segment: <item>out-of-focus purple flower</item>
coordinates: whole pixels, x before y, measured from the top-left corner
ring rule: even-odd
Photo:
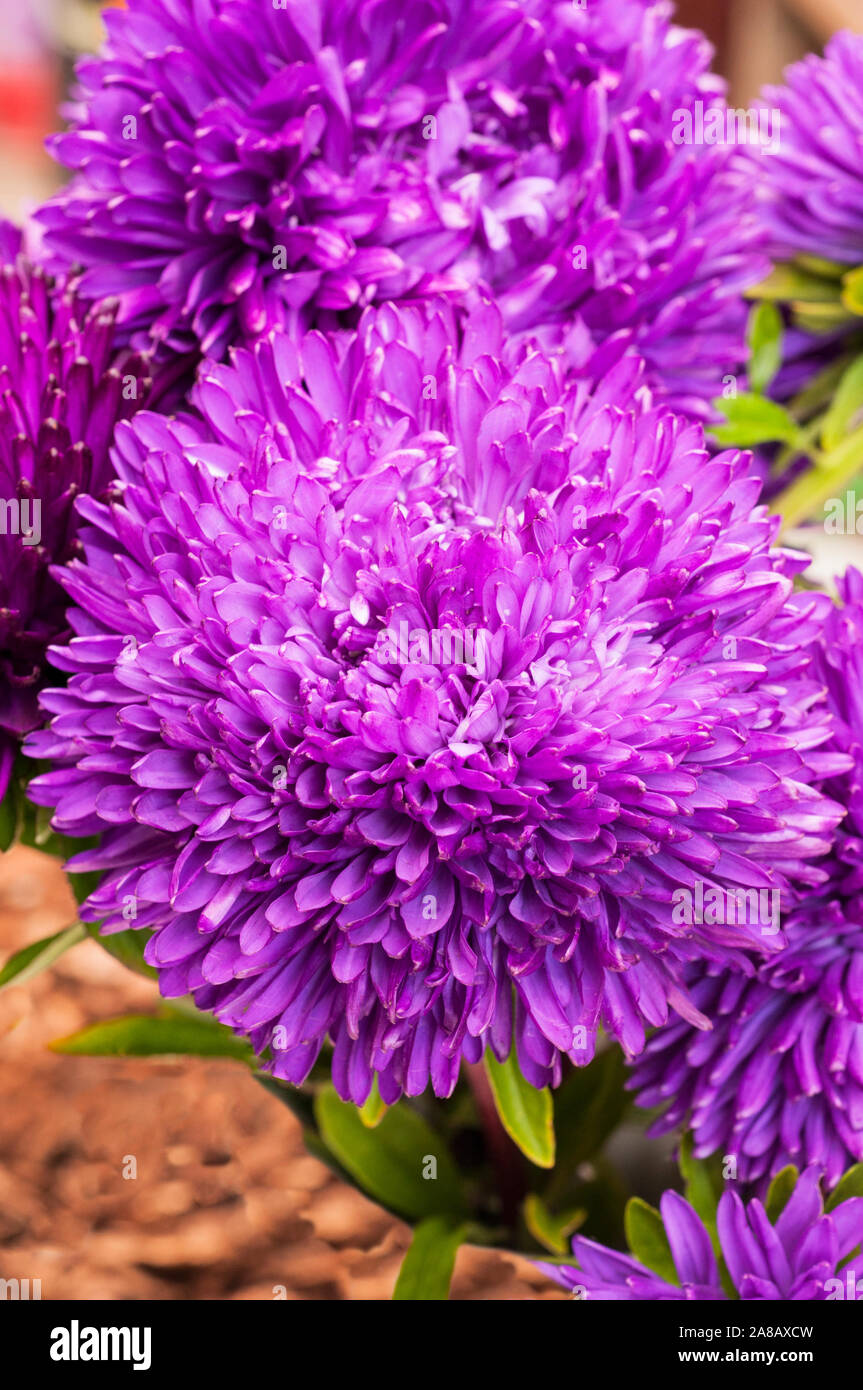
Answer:
[[[20,254],[21,234],[9,224],[0,224],[0,798],[6,791],[18,742],[37,722],[37,697],[46,649],[64,630],[65,595],[49,571],[51,563],[64,564],[78,553],[75,499],[83,493],[104,493],[112,477],[109,454],[115,423],[142,405],[150,385],[145,360],[127,353],[116,360],[113,347],[115,305],[90,306],[76,298],[73,286],[57,284]]]
[[[863,1240],[863,1199],[852,1196],[825,1213],[816,1166],[804,1171],[775,1223],[769,1219],[759,1199],[744,1203],[736,1192],[726,1191],[719,1199],[717,1214],[718,1242],[734,1294],[725,1291],[712,1241],[702,1220],[687,1200],[674,1191],[666,1191],[659,1206],[678,1280],[673,1283],[629,1255],[609,1249],[581,1236],[572,1239],[577,1266],[542,1264],[544,1270],[583,1301],[726,1301],[733,1297],[745,1301],[827,1301],[840,1298],[863,1299],[852,1271],[850,1282],[841,1264]]]
[[[481,279],[498,295],[511,332],[535,333],[580,363],[595,343],[619,333],[645,356],[654,384],[686,410],[704,415],[721,379],[745,357],[742,287],[763,278],[750,172],[739,169],[733,148],[675,143],[675,113],[723,105],[723,83],[709,72],[710,47],[701,35],[671,25],[669,4],[636,0],[592,0],[588,7],[547,0],[430,0],[408,8],[399,0],[285,0],[130,0],[129,7],[105,15],[109,38],[101,57],[82,61],[72,128],[53,139],[53,152],[79,175],[41,214],[56,264],[84,263],[84,290],[120,297],[120,320],[134,342],[152,332],[171,348],[222,357],[227,346],[283,325],[302,330],[352,323],[364,304],[445,293],[464,301]]]
[[[141,415],[117,434],[122,504],[85,503],[88,557],[65,575],[76,639],[52,657],[71,682],[42,698],[55,723],[29,746],[59,766],[32,786],[68,835],[103,834],[101,848],[72,862],[106,874],[83,914],[115,931],[135,924],[155,932],[146,949],[167,995],[186,994],[251,1039],[276,1075],[300,1083],[329,1035],[339,1093],[362,1103],[377,1072],[383,1099],[454,1087],[461,1058],[509,1054],[514,1023],[521,1069],[537,1086],[559,1078],[561,1053],[588,1062],[600,1020],[634,1054],[671,1007],[704,1025],[678,984],[684,958],[720,962],[776,944],[758,925],[690,927],[674,921],[671,895],[680,883],[782,890],[813,882],[842,810],[812,788],[835,763],[815,750],[830,736],[824,701],[806,652],[830,605],[826,596],[792,592],[805,559],[769,548],[778,522],[753,508],[758,489],[744,454],[706,455],[701,429],[650,405],[635,360],[625,356],[593,387],[534,350],[505,350],[501,316],[488,304],[472,316],[460,347],[446,313],[373,309],[344,341],[275,334],[225,367],[207,367],[192,399],[200,420]]]
[[[824,865],[829,879],[788,916],[786,948],[751,975],[713,969],[689,972],[692,997],[712,1025],[712,1032],[698,1032],[675,1023],[657,1033],[649,1042],[630,1082],[644,1107],[662,1106],[664,1113],[652,1132],[663,1133],[684,1120],[694,1133],[696,1155],[703,1157],[716,1151],[737,1157],[739,1179],[748,1182],[764,1181],[787,1164],[819,1163],[832,1186],[852,1161],[863,1160],[863,772],[863,577],[851,570],[840,584],[844,605],[831,613],[818,649],[818,662],[836,721],[835,748],[851,760],[851,770],[826,788],[848,810],[830,858]]]
[[[850,312],[841,319],[840,274],[863,266],[863,35],[843,31],[831,39],[823,56],[810,55],[787,70],[784,86],[769,86],[763,93],[764,103],[781,114],[778,148],[752,172],[758,184],[762,218],[773,259],[782,262],[803,260],[802,267],[807,273],[826,274],[835,291],[835,302],[826,304],[829,316],[818,332],[810,331],[799,313],[803,292],[789,289],[788,299],[797,303],[785,345],[785,362],[770,394],[785,401],[809,384],[815,374],[845,354],[863,351],[863,323],[858,313]],[[824,306],[815,301],[804,308],[815,316]]]
[[[776,152],[763,162],[768,193],[763,212],[777,257],[788,260],[803,254],[856,267],[863,264],[863,99],[863,36],[844,31],[831,38],[823,57],[810,55],[788,69],[783,87],[768,87],[763,94],[764,102],[781,113],[781,132]]]

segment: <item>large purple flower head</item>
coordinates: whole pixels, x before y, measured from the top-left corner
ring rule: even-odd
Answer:
[[[771,1220],[758,1198],[745,1204],[734,1190],[721,1195],[716,1213],[717,1249],[702,1218],[688,1201],[672,1190],[665,1193],[659,1206],[668,1244],[668,1263],[656,1271],[632,1256],[602,1246],[581,1236],[573,1239],[573,1250],[578,1266],[542,1265],[543,1269],[583,1301],[826,1301],[849,1298],[863,1300],[863,1281],[858,1282],[853,1271],[840,1267],[863,1241],[863,1198],[851,1196],[824,1211],[817,1166],[804,1171],[783,1209]],[[725,1274],[724,1281],[717,1255],[721,1255]]]
[[[37,695],[47,646],[64,631],[65,596],[48,569],[52,563],[64,564],[77,553],[75,499],[84,492],[103,493],[112,477],[108,453],[115,423],[142,404],[149,386],[144,360],[127,354],[115,359],[113,340],[115,305],[88,307],[67,283],[54,284],[42,270],[31,267],[20,252],[20,234],[7,224],[0,224],[0,798],[5,793],[19,739],[37,723]]]
[[[652,1037],[631,1081],[641,1105],[664,1107],[653,1132],[664,1132],[685,1120],[693,1132],[698,1156],[719,1152],[736,1157],[739,1177],[746,1182],[764,1181],[788,1163],[818,1162],[833,1185],[851,1161],[863,1160],[863,772],[863,577],[851,570],[841,585],[844,607],[832,611],[817,655],[836,721],[835,747],[851,759],[851,769],[827,788],[848,810],[826,868],[830,878],[789,914],[786,947],[751,976],[727,971],[691,972],[691,995],[713,1026],[706,1034],[674,1023]]]
[[[763,276],[749,174],[738,171],[733,149],[674,143],[675,112],[722,105],[722,82],[708,72],[710,48],[702,36],[670,25],[670,6],[637,0],[592,0],[588,6],[547,0],[428,0],[414,6],[388,0],[131,0],[128,8],[105,15],[109,38],[101,56],[82,61],[71,130],[53,139],[54,154],[78,176],[41,214],[56,264],[83,262],[85,290],[119,296],[122,324],[135,341],[151,331],[171,348],[222,357],[227,346],[283,323],[300,330],[355,322],[362,305],[446,293],[463,300],[481,278],[498,294],[511,331],[537,332],[579,361],[593,343],[617,332],[638,344],[656,384],[688,409],[703,413],[722,376],[743,358],[745,313],[740,287]]]
[[[277,1076],[301,1082],[329,1036],[338,1091],[362,1103],[377,1072],[383,1098],[454,1087],[461,1058],[509,1054],[514,1020],[520,1065],[536,1085],[558,1078],[561,1053],[586,1063],[600,1020],[634,1053],[671,1006],[698,1021],[677,981],[684,956],[719,961],[776,944],[765,921],[697,928],[675,922],[671,895],[679,883],[789,891],[820,876],[808,861],[824,853],[841,810],[812,787],[829,766],[815,750],[830,734],[821,690],[806,653],[830,600],[792,591],[803,557],[770,550],[777,522],[752,509],[758,488],[743,454],[707,455],[700,429],[650,405],[635,361],[624,356],[595,388],[585,379],[564,384],[561,360],[527,349],[504,353],[501,318],[491,305],[474,314],[460,347],[444,312],[368,310],[356,334],[334,344],[313,331],[299,344],[281,333],[204,372],[193,399],[201,418],[173,421],[144,413],[117,437],[123,503],[86,505],[88,558],[66,574],[76,638],[53,659],[72,674],[67,689],[43,696],[54,723],[30,748],[60,765],[33,785],[36,800],[56,807],[55,825],[74,837],[103,833],[101,848],[72,862],[106,875],[83,913],[112,930],[149,927],[148,953],[167,995],[187,993],[251,1039]]]

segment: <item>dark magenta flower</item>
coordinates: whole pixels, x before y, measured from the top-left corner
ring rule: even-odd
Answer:
[[[8,224],[0,224],[0,799],[5,793],[20,738],[37,723],[37,698],[47,646],[64,631],[65,596],[48,567],[65,563],[78,553],[75,500],[84,493],[104,494],[113,476],[108,456],[115,423],[142,405],[150,385],[145,360],[127,353],[117,358],[113,344],[115,305],[87,306],[67,283],[56,283],[20,255],[21,235]]]
[[[722,105],[722,81],[709,73],[710,48],[701,35],[671,25],[669,5],[638,0],[590,0],[589,6],[546,0],[428,0],[414,8],[392,0],[130,0],[129,7],[105,15],[109,38],[101,56],[82,61],[71,130],[53,138],[53,152],[78,177],[41,213],[55,264],[83,263],[85,291],[119,297],[121,324],[136,343],[151,334],[180,352],[199,347],[213,357],[280,324],[299,331],[351,323],[368,303],[447,294],[463,303],[482,279],[498,296],[511,332],[535,333],[581,363],[597,341],[619,334],[646,358],[654,384],[684,408],[703,415],[723,376],[745,357],[742,287],[763,277],[750,174],[739,169],[733,148],[675,143],[675,112]]]
[[[826,883],[806,897],[787,919],[787,947],[754,972],[690,971],[691,996],[713,1027],[707,1033],[674,1023],[651,1038],[631,1080],[641,1106],[664,1108],[652,1132],[665,1132],[684,1120],[694,1134],[696,1155],[705,1156],[716,1151],[736,1157],[738,1175],[743,1182],[763,1182],[787,1164],[819,1163],[832,1186],[851,1162],[863,1160],[863,766],[863,577],[851,570],[841,585],[844,606],[831,612],[817,657],[836,722],[835,749],[850,758],[851,770],[828,785],[829,793],[848,809],[829,860],[823,866],[829,875]]]
[[[789,893],[820,878],[810,860],[825,853],[841,811],[811,786],[834,765],[815,750],[830,736],[822,692],[807,654],[830,600],[792,589],[805,559],[770,549],[777,522],[753,507],[759,489],[744,454],[707,455],[700,428],[652,406],[635,360],[606,353],[592,364],[603,380],[563,379],[562,361],[508,344],[498,311],[487,305],[471,316],[459,347],[449,314],[369,309],[356,333],[333,342],[275,334],[225,367],[206,366],[193,398],[199,420],[142,415],[119,431],[115,458],[124,496],[111,506],[85,502],[87,558],[65,574],[76,638],[52,658],[72,679],[42,699],[54,722],[29,748],[58,767],[32,785],[68,835],[102,834],[101,848],[72,862],[105,872],[83,915],[116,932],[133,924],[154,932],[146,948],[167,995],[187,994],[251,1039],[276,1075],[300,1083],[329,1037],[339,1092],[362,1103],[377,1072],[382,1096],[452,1091],[462,1059],[509,1052],[514,1028],[522,1070],[537,1086],[559,1078],[561,1054],[587,1062],[600,1021],[634,1054],[671,1007],[700,1022],[679,983],[684,959],[720,962],[777,944],[764,923],[694,927],[675,921],[673,891],[682,883]]]
[[[677,1277],[675,1283],[630,1255],[615,1251],[580,1236],[572,1239],[577,1266],[543,1264],[542,1268],[582,1301],[726,1301],[732,1298],[748,1301],[824,1301],[863,1298],[863,1280],[858,1284],[854,1270],[840,1267],[863,1241],[863,1198],[849,1197],[825,1213],[819,1183],[819,1170],[812,1166],[801,1175],[780,1215],[772,1222],[759,1199],[744,1203],[735,1191],[726,1191],[719,1199],[717,1211],[718,1246],[734,1292],[729,1294],[723,1284],[715,1250],[705,1224],[690,1203],[673,1190],[663,1194],[660,1210]]]

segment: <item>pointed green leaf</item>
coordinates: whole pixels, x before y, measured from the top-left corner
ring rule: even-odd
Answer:
[[[817,466],[804,473],[771,503],[771,510],[783,517],[784,529],[793,527],[808,519],[823,521],[825,505],[834,498],[841,497],[843,489],[851,485],[863,470],[863,429],[857,429],[835,448],[818,456],[816,460]]]
[[[364,1104],[359,1109],[358,1113],[363,1124],[368,1128],[372,1129],[376,1128],[383,1118],[388,1108],[386,1103],[381,1099],[377,1078],[375,1077],[370,1095]]]
[[[500,1119],[507,1133],[532,1163],[543,1168],[553,1168],[555,1159],[555,1141],[552,1097],[549,1088],[537,1089],[525,1079],[519,1068],[515,1048],[502,1064],[489,1049],[485,1056],[485,1064]]]
[[[833,401],[822,422],[821,438],[824,449],[830,450],[838,446],[853,427],[863,425],[863,359],[862,355],[846,370],[837,387]]]
[[[189,1055],[233,1058],[252,1064],[255,1059],[249,1043],[206,1015],[191,1017],[166,1008],[157,1015],[131,1015],[91,1025],[76,1033],[49,1043],[51,1050],[62,1054],[92,1056],[128,1056]]]
[[[765,1207],[767,1216],[771,1223],[775,1224],[785,1207],[793,1191],[799,1176],[798,1169],[793,1165],[788,1165],[775,1175],[771,1183],[767,1195]]]
[[[582,1208],[574,1208],[563,1214],[553,1214],[538,1194],[532,1193],[525,1198],[523,1206],[523,1215],[528,1229],[539,1244],[552,1253],[557,1254],[566,1254],[569,1249],[568,1237],[583,1223],[588,1213]]]
[[[624,1220],[628,1245],[635,1258],[666,1281],[679,1286],[679,1279],[662,1218],[659,1212],[638,1197],[634,1197],[627,1203]]]
[[[362,1189],[390,1210],[414,1220],[433,1215],[461,1215],[467,1210],[457,1171],[443,1141],[405,1101],[389,1108],[376,1128],[371,1130],[364,1125],[355,1105],[342,1101],[331,1084],[325,1084],[315,1099],[315,1114],[321,1134],[329,1149]]]
[[[845,1173],[825,1204],[825,1209],[828,1213],[833,1210],[843,1202],[853,1197],[863,1197],[863,1162],[855,1165]]]
[[[715,1157],[706,1160],[696,1159],[693,1152],[694,1142],[692,1134],[688,1132],[682,1138],[679,1155],[679,1166],[685,1182],[685,1196],[705,1224],[712,1237],[716,1236],[716,1215],[718,1202],[723,1190],[720,1167]]]
[[[21,949],[10,958],[0,972],[0,989],[12,984],[20,985],[55,963],[58,958],[74,945],[86,938],[86,929],[81,923],[75,923],[60,932],[31,944]]]
[[[751,312],[748,327],[748,340],[750,355],[748,374],[752,392],[763,394],[775,377],[781,365],[783,352],[784,328],[781,314],[773,303],[761,302]]]
[[[420,1222],[415,1228],[412,1241],[401,1267],[393,1295],[393,1301],[447,1301],[458,1248],[466,1237],[468,1227],[443,1216],[432,1216]]]
[[[726,416],[728,424],[711,426],[711,431],[719,443],[727,447],[748,448],[771,442],[793,444],[799,441],[801,434],[799,425],[783,406],[765,397],[751,393],[729,398],[718,398],[714,401],[715,407]]]

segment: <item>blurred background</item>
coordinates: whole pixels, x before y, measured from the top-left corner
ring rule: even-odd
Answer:
[[[19,218],[51,190],[57,174],[41,148],[44,136],[56,127],[58,103],[68,82],[75,56],[96,47],[102,34],[100,14],[107,0],[0,0],[0,213]],[[821,47],[835,30],[845,27],[863,32],[863,0],[678,0],[679,22],[704,29],[717,48],[717,67],[729,79],[733,103],[746,106],[765,82],[778,80],[786,66],[807,52]]]
[[[45,1045],[98,1019],[154,1007],[156,987],[129,973],[91,941],[64,955],[55,969],[0,995],[0,1278],[41,1279],[44,1299],[388,1299],[408,1240],[408,1230],[344,1185],[305,1152],[296,1120],[250,1080],[242,1065],[226,1061],[60,1057]],[[42,149],[44,137],[58,125],[58,109],[77,55],[99,45],[103,0],[0,0],[0,214],[20,219],[52,190],[59,176]],[[717,66],[729,79],[733,104],[746,106],[765,82],[778,81],[786,65],[822,45],[840,27],[863,31],[863,0],[679,0],[679,21],[705,30],[717,47]],[[0,856],[0,960],[74,920],[76,908],[59,867],[31,850]],[[452,1293],[454,1299],[562,1298],[526,1260],[466,1248],[460,1253]],[[640,1183],[659,1191],[673,1180],[668,1145],[650,1145]],[[130,1156],[136,1159],[136,1179],[123,1178]]]

